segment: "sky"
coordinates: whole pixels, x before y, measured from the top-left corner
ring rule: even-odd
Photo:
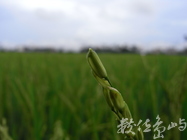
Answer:
[[[162,48],[173,47],[179,49],[183,48],[186,43],[184,39],[184,35],[187,35],[187,0],[101,0],[26,0],[0,0],[0,45],[8,47],[19,47],[24,45],[35,46],[51,46],[55,48],[60,48],[76,50],[80,49],[80,47],[89,45],[93,46],[104,45],[137,45],[145,49],[150,49],[158,47]]]

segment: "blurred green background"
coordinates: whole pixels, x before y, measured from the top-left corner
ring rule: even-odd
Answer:
[[[12,53],[0,53],[0,139],[5,140],[5,137],[15,140],[81,140],[85,139],[96,140],[116,140],[121,139],[117,133],[117,124],[115,116],[107,105],[103,96],[101,87],[94,78],[87,62],[85,53],[80,54],[50,53]],[[113,86],[121,92],[132,113],[134,120],[136,123],[141,119],[144,123],[146,119],[150,119],[151,125],[155,124],[158,114],[163,122],[162,126],[167,127],[172,122],[179,123],[179,118],[185,119],[187,123],[187,111],[185,107],[187,106],[187,60],[185,56],[148,55],[144,56],[127,54],[99,54],[100,57],[108,73],[108,76]],[[164,131],[164,140],[182,140],[187,139],[187,129],[181,132],[177,127]],[[145,133],[145,140],[153,139],[153,135],[158,133],[152,128],[151,132]]]

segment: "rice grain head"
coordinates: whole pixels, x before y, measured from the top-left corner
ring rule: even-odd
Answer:
[[[107,103],[110,108],[115,114],[119,123],[122,118],[128,118],[128,120],[132,119],[132,116],[128,106],[124,100],[121,94],[118,90],[113,87],[109,80],[107,76],[107,73],[105,68],[96,52],[94,51],[90,48],[87,54],[87,59],[88,63],[90,66],[93,74],[95,78],[102,87],[103,89],[103,93]],[[125,137],[126,139],[137,140],[144,140],[144,136],[142,131],[140,130],[141,131],[134,130],[135,134],[129,133],[125,133]],[[125,131],[129,130],[129,128],[127,128],[123,131]]]

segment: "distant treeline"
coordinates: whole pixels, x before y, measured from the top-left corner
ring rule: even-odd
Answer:
[[[157,49],[153,49],[148,51],[143,51],[145,50],[139,49],[141,48],[135,45],[131,46],[123,45],[125,46],[119,46],[115,45],[117,46],[98,46],[96,47],[92,46],[88,46],[84,47],[79,51],[82,53],[83,53],[87,52],[89,48],[93,48],[96,52],[101,53],[122,53],[139,54],[143,54],[141,53],[148,54],[158,54],[175,55],[187,55],[187,46],[182,50],[178,50],[173,47],[170,47],[166,49],[159,49],[159,46]]]
[[[97,53],[121,53],[138,54],[142,54],[140,53],[149,54],[158,54],[175,55],[187,55],[187,46],[182,50],[178,50],[173,47],[167,49],[161,50],[163,49],[153,49],[149,51],[142,51],[139,47],[134,45],[132,46],[123,45],[125,46],[119,46],[115,45],[117,46],[85,46],[83,47],[78,51],[69,50],[69,51],[61,49],[55,49],[54,47],[50,46],[43,47],[37,46],[24,46],[19,48],[13,49],[4,49],[7,47],[4,47],[0,46],[0,51],[3,52],[29,52],[27,53],[34,52],[44,52],[52,53],[50,52],[57,53],[85,53],[87,52],[89,48],[93,48]]]
[[[87,47],[83,47],[80,51],[82,53],[87,52],[89,48],[93,48],[96,52],[101,53],[133,53],[137,54],[141,52],[141,51],[138,47],[134,46],[129,47],[127,46],[100,46],[96,47],[92,46],[85,46]]]

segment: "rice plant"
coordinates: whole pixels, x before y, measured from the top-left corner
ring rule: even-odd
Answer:
[[[0,126],[3,127],[3,136],[7,135],[14,140],[47,140],[52,139],[87,140],[116,140],[120,139],[121,135],[117,134],[117,122],[115,120],[116,113],[112,114],[101,93],[106,92],[106,95],[114,94],[120,92],[129,108],[135,122],[141,119],[144,121],[149,118],[153,124],[158,113],[166,125],[174,121],[181,113],[181,118],[187,120],[187,111],[185,107],[187,106],[187,91],[186,56],[182,56],[148,55],[144,56],[147,62],[147,66],[143,64],[141,56],[132,54],[109,54],[101,53],[99,55],[107,71],[107,76],[96,72],[99,81],[105,85],[101,77],[104,75],[104,81],[109,82],[108,87],[102,89],[100,85],[95,82],[90,75],[90,68],[85,62],[85,53],[81,54],[61,53],[0,53]],[[186,130],[181,132],[177,128],[165,132],[163,140],[183,140],[187,139]],[[144,133],[145,139],[153,139],[154,132]],[[112,105],[116,107],[115,100],[109,100]],[[177,138],[176,133],[180,133],[181,136]],[[6,120],[6,126],[4,120],[2,123],[4,117]],[[179,99],[183,99],[182,103]],[[182,107],[176,109],[177,106]],[[119,117],[122,117],[119,112]],[[143,126],[141,131],[144,131]],[[0,140],[3,139],[1,135]],[[124,140],[124,135],[122,137]]]
[[[87,59],[90,66],[93,74],[95,78],[103,88],[103,93],[107,103],[110,108],[114,113],[116,116],[118,123],[124,118],[127,118],[129,122],[131,118],[132,120],[132,116],[128,106],[124,100],[121,94],[118,90],[113,87],[107,75],[107,74],[106,70],[96,52],[94,51],[90,48],[87,54]],[[131,128],[126,127],[124,131],[129,133],[124,133],[125,135],[124,139],[137,140],[144,140],[144,136],[142,131],[140,130],[132,130],[134,131],[128,130]],[[134,133],[135,132],[137,133]]]
[[[11,140],[13,139],[9,136],[8,132],[8,128],[6,122],[6,121],[4,118],[2,121],[2,124],[0,124],[0,140]]]

